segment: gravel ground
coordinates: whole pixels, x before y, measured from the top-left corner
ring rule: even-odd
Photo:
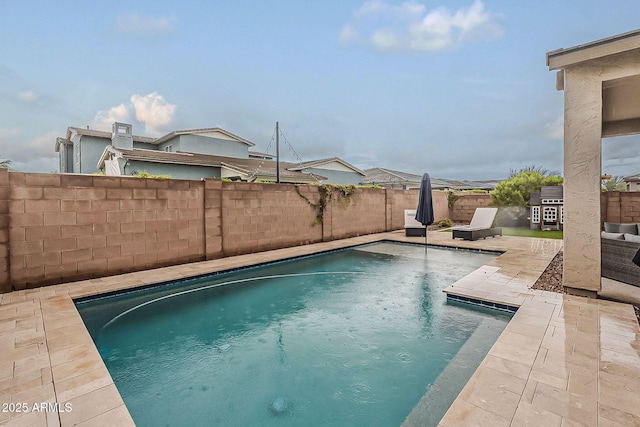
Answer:
[[[537,289],[561,293],[565,293],[562,284],[563,253],[561,250],[552,260],[540,277],[532,287],[532,289]],[[634,306],[635,311],[639,324],[640,322],[640,306]]]

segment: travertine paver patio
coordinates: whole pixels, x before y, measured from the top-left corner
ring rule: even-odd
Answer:
[[[637,395],[640,390],[640,331],[631,306],[599,300],[592,300],[529,289],[561,246],[561,241],[512,237],[501,237],[473,242],[452,241],[450,233],[429,232],[429,243],[506,251],[503,255],[457,282],[446,290],[451,293],[520,306],[518,311],[471,379],[441,421],[440,426],[514,426],[529,425],[552,426],[593,426],[640,425],[640,407]],[[134,424],[71,299],[137,286],[384,239],[422,243],[422,238],[406,238],[403,232],[393,232],[153,270],[16,292],[0,295],[0,401],[7,410],[10,404],[25,404],[26,412],[0,412],[0,425],[25,426],[38,425],[125,426]],[[420,425],[418,407],[405,425]],[[49,408],[40,407],[41,403],[51,403]]]

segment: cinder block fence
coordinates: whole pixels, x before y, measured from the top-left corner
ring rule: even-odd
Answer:
[[[324,210],[321,223],[317,221],[320,193],[317,186],[274,184],[238,183],[209,179],[200,181],[166,180],[63,174],[32,174],[0,170],[0,292],[5,292],[189,262],[205,260],[399,229],[404,226],[404,210],[417,207],[418,192],[382,189],[358,189],[347,198],[334,194]],[[437,219],[449,217],[445,193],[434,192]]]

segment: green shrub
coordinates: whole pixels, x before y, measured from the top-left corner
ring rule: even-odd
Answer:
[[[448,191],[447,195],[447,199],[448,205],[449,210],[453,210],[455,206],[455,202],[461,197],[457,195],[452,191]]]
[[[528,206],[531,193],[540,191],[542,186],[551,186],[562,185],[564,179],[560,176],[554,175],[547,175],[547,171],[534,167],[529,167],[517,172],[512,172],[511,176],[506,180],[501,181],[491,193],[491,206],[501,207],[506,206]]]
[[[450,227],[453,225],[453,221],[450,219],[448,218],[444,218],[446,219],[443,219],[438,222],[438,226],[441,228]]]
[[[142,171],[137,171],[132,174],[133,177],[141,178],[162,179],[171,179],[171,175],[159,174],[151,174],[144,170],[140,170]]]

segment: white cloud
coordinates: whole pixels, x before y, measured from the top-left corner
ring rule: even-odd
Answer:
[[[91,125],[95,130],[111,131],[113,122],[130,123],[134,120],[144,125],[145,129],[145,134],[149,136],[157,136],[163,134],[173,122],[176,110],[176,106],[166,101],[163,96],[155,92],[144,95],[135,94],[130,97],[130,103],[123,103],[106,110],[98,111]]]
[[[345,25],[342,30],[339,37],[339,41],[342,43],[349,43],[355,41],[359,39],[359,35],[356,29],[351,25]]]
[[[46,163],[51,159],[57,158],[58,154],[53,150],[57,135],[59,136],[57,131],[52,131],[38,136],[28,141],[23,140],[24,137],[19,129],[4,129],[0,128],[0,159],[7,159],[12,161],[11,167],[21,170],[17,165],[24,165],[42,160]],[[43,170],[43,172],[51,172],[52,169],[48,168],[47,170]],[[31,170],[38,172],[39,170]]]
[[[371,37],[371,41],[377,49],[387,51],[398,50],[402,48],[402,42],[399,36],[391,29],[387,28],[383,28],[378,30],[373,33]]]
[[[487,11],[481,0],[475,0],[471,6],[454,11],[441,7],[428,11],[424,5],[413,1],[407,1],[398,6],[379,0],[366,2],[354,12],[352,22],[344,26],[340,36],[340,42],[356,43],[358,39],[355,34],[365,34],[368,41],[375,49],[385,51],[434,52],[452,49],[466,42],[476,41],[484,41],[502,37],[504,31],[497,21],[497,16]]]
[[[20,91],[15,94],[15,98],[19,101],[23,102],[24,103],[32,103],[36,102],[41,98],[32,90],[23,90],[25,91]]]
[[[133,14],[120,15],[116,18],[115,31],[128,37],[139,38],[152,38],[169,34],[175,31],[175,17],[167,18],[144,16]]]
[[[27,143],[27,148],[25,151],[24,147],[19,151],[23,152],[27,151],[25,156],[17,156],[11,157],[21,161],[23,160],[27,161],[32,160],[34,156],[40,158],[57,158],[58,154],[51,148],[54,146],[56,139],[59,135],[59,132],[55,131],[51,131],[47,133],[36,137]]]
[[[113,107],[108,110],[102,110],[97,112],[92,125],[96,130],[111,131],[112,123],[116,122],[127,123],[131,121],[131,116],[129,107],[123,103],[114,107]]]
[[[15,128],[0,128],[0,142],[4,143],[5,142],[10,139],[13,138],[17,137],[20,133],[19,129]]]
[[[564,140],[564,116],[562,115],[553,121],[548,123],[544,127],[544,136],[549,139],[556,140]]]
[[[154,92],[144,96],[134,94],[131,99],[135,112],[136,120],[145,124],[146,132],[151,135],[158,135],[165,131],[172,122],[176,111],[176,106],[167,102],[161,95]]]

